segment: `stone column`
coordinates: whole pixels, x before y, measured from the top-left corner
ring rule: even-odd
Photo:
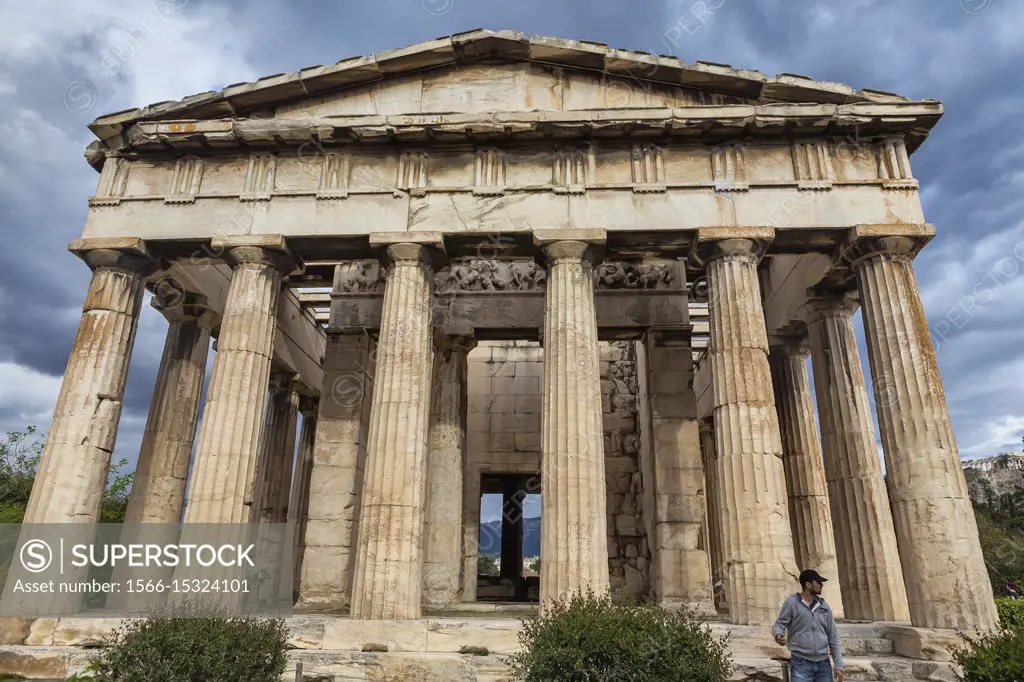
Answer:
[[[846,298],[833,297],[811,301],[806,314],[820,424],[824,463],[836,540],[839,575],[846,617],[858,620],[903,621],[908,619],[906,596],[888,500],[886,496],[867,394],[852,325],[852,316],[857,302]]]
[[[178,525],[183,511],[188,470],[199,416],[200,401],[210,346],[211,331],[219,321],[219,316],[204,305],[202,297],[195,294],[182,294],[170,287],[169,296],[162,296],[158,286],[151,305],[161,311],[169,323],[163,354],[152,397],[131,492],[125,515],[125,524],[161,524],[157,526],[123,528],[120,541],[125,544],[144,542],[151,544],[177,543],[179,538]],[[123,591],[108,596],[106,606],[123,612],[145,614],[154,604],[153,594]],[[172,577],[174,568],[152,567],[141,568],[118,564],[113,571],[113,581],[123,585],[130,579],[166,581]]]
[[[723,232],[702,229],[699,237],[705,257],[710,293],[709,304],[710,338],[707,360],[711,362],[713,382],[713,413],[723,506],[724,550],[729,579],[730,619],[735,624],[761,624],[773,622],[784,599],[795,590],[797,573],[789,516],[779,428],[767,356],[767,338],[756,267],[765,245],[754,238],[715,238],[718,234],[733,235],[735,230],[723,228]]]
[[[248,523],[253,517],[251,506],[261,431],[266,411],[265,393],[268,385],[276,326],[277,305],[283,273],[293,269],[295,260],[288,251],[283,237],[268,235],[261,238],[254,236],[217,238],[212,241],[212,248],[221,250],[233,273],[228,292],[194,460],[185,523]]]
[[[305,540],[308,512],[311,474],[315,449],[315,439],[317,424],[318,399],[310,396],[302,395],[299,402],[299,412],[301,416],[301,430],[299,440],[299,448],[288,508],[288,522],[295,524],[294,539],[294,585],[295,599],[298,600],[299,588],[305,549]]]
[[[321,614],[342,612],[349,607],[354,566],[356,537],[377,351],[377,341],[362,329],[352,332],[332,332],[328,334],[324,360],[323,397],[320,401],[317,419],[313,459],[311,465],[298,603],[295,611]]]
[[[426,245],[400,242],[387,247],[392,264],[385,287],[376,370],[376,385],[373,395],[352,593],[351,618],[378,619],[415,619],[421,615],[422,542],[432,358],[431,300],[433,276]]]
[[[783,449],[783,458],[795,555],[800,569],[813,569],[832,579],[826,596],[836,617],[844,617],[844,611],[835,546],[824,467],[807,370],[807,360],[811,350],[806,343],[788,339],[771,346],[769,358]]]
[[[288,508],[295,451],[299,397],[296,384],[297,376],[289,372],[272,373],[269,384],[270,399],[265,421],[253,497],[254,520],[270,523],[285,523],[288,518]]]
[[[704,474],[694,391],[692,351],[688,337],[668,330],[649,331],[646,341],[646,350],[650,415],[650,436],[653,480],[645,481],[654,490],[654,509],[644,511],[654,515],[653,534],[648,537],[652,557],[651,582],[658,601],[668,608],[687,607],[699,615],[715,615],[709,557],[704,539],[706,503]]]
[[[183,510],[187,477],[199,416],[200,401],[210,347],[211,330],[218,322],[218,316],[190,294],[178,302],[162,301],[154,294],[153,307],[161,310],[169,323],[161,361],[152,398],[124,523],[129,524],[149,523],[178,524]]]
[[[466,443],[468,354],[476,344],[476,340],[467,336],[439,335],[436,339],[428,443],[426,510],[424,533],[423,596],[425,606],[438,609],[448,608],[459,601],[461,591],[463,530],[462,525],[463,477]]]
[[[715,445],[713,419],[706,418],[699,421],[699,433],[701,441],[702,460],[705,482],[706,513],[709,541],[709,560],[712,584],[712,593],[716,606],[724,606],[728,604],[728,573],[725,566],[723,531],[721,518],[723,511],[720,481],[718,477],[719,465]]]
[[[541,564],[540,587],[542,606],[588,588],[603,596],[610,588],[606,510],[606,488],[598,341],[592,277],[591,244],[575,240],[556,241],[557,237],[543,243],[548,265],[543,335],[544,357],[541,432],[542,465]],[[604,232],[594,238],[603,243]],[[543,239],[539,230],[534,238]]]
[[[85,239],[72,242],[69,249],[84,259],[94,273],[83,306],[83,313],[68,361],[23,523],[95,523],[98,519],[121,414],[126,380],[143,296],[145,278],[156,269],[143,240],[124,238],[110,239]]]
[[[851,253],[863,307],[863,319],[874,385],[879,426],[886,459],[887,482],[913,626],[930,628],[988,629],[998,622],[974,516],[916,278],[911,261],[916,249],[910,238],[882,236],[855,241]],[[857,227],[854,237],[868,229]]]

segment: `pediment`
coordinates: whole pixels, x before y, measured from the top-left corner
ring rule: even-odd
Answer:
[[[313,118],[333,116],[387,115],[433,113],[472,113],[528,111],[569,111],[702,105],[747,104],[757,100],[698,89],[609,75],[604,73],[529,62],[513,63],[480,63],[443,67],[424,72],[397,76],[380,82],[280,105],[275,110],[275,118]]]
[[[532,111],[561,111],[608,108],[676,107],[691,104],[753,104],[796,103],[813,104],[904,103],[910,101],[898,95],[788,74],[769,77],[757,71],[706,62],[685,63],[676,58],[612,48],[599,43],[533,36],[510,31],[476,30],[368,56],[350,58],[328,66],[310,66],[293,73],[271,75],[254,82],[231,85],[222,90],[196,94],[175,102],[163,102],[100,117],[89,126],[100,140],[109,140],[137,122],[343,115],[399,114],[427,112]]]

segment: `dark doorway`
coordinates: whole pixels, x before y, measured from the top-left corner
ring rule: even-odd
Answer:
[[[539,475],[506,474],[486,474],[481,479],[481,514],[477,587],[477,601],[536,602],[539,598]]]

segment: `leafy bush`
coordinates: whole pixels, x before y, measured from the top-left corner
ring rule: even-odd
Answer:
[[[116,632],[110,645],[90,665],[87,672],[98,682],[165,682],[169,680],[184,682],[278,682],[285,669],[285,649],[287,634],[283,621],[279,619],[154,618],[129,622]]]
[[[641,682],[653,681],[722,682],[731,674],[731,662],[725,639],[716,640],[707,626],[694,619],[690,613],[670,613],[656,605],[631,603],[613,603],[611,597],[575,594],[568,602],[555,602],[540,615],[525,622],[519,636],[521,650],[507,659],[514,678],[526,682],[619,680]]]
[[[996,603],[1001,625],[1007,629],[1024,630],[1024,599],[1015,600],[1010,598],[996,598]]]
[[[953,650],[953,659],[962,669],[961,679],[965,682],[1019,682],[1024,679],[1024,629],[1005,629],[993,634],[985,634],[976,639],[963,635],[965,646]]]
[[[498,561],[494,556],[486,554],[478,554],[478,576],[489,576],[493,577],[500,575],[500,567]]]

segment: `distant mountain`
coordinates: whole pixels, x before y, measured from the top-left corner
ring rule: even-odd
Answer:
[[[501,553],[501,519],[497,519],[480,523],[480,540],[479,553],[499,557]],[[540,556],[540,517],[523,517],[523,535],[524,557]]]

